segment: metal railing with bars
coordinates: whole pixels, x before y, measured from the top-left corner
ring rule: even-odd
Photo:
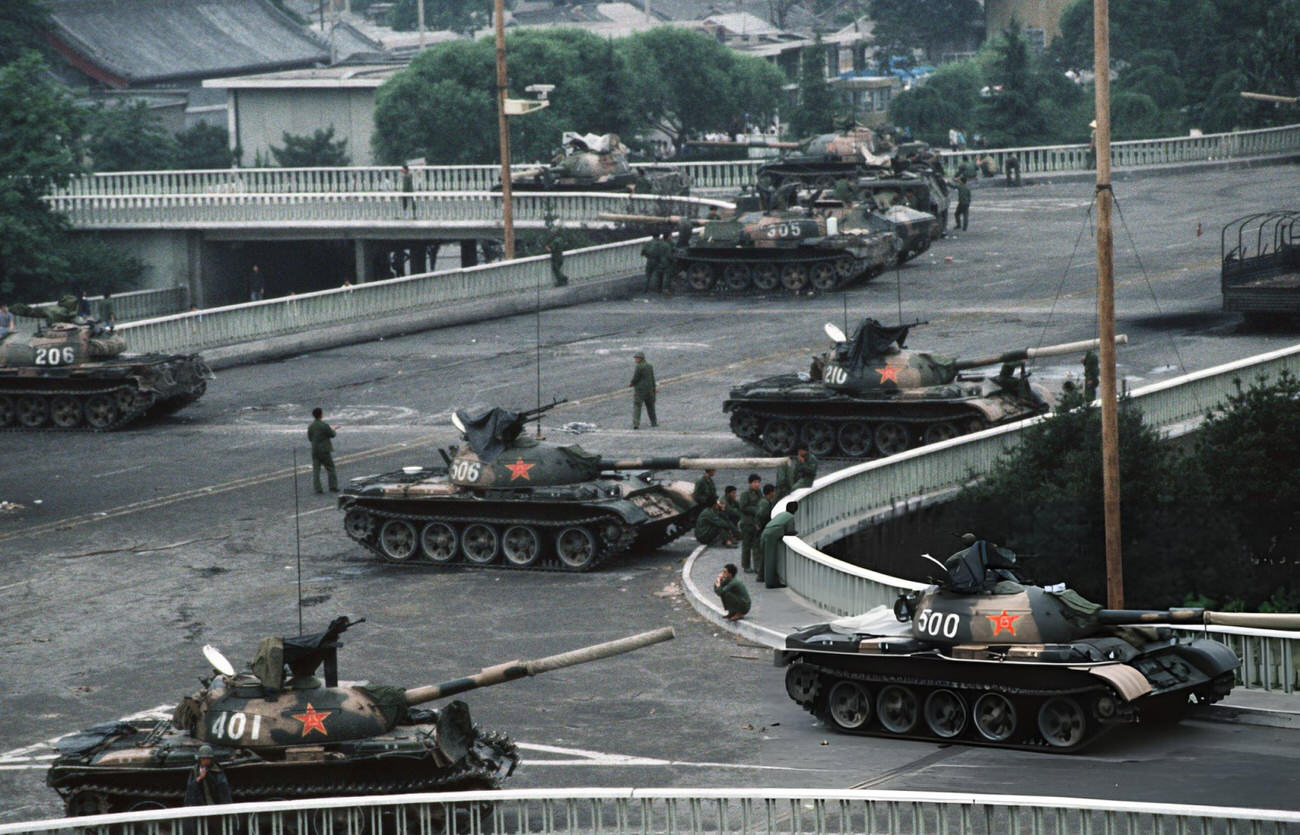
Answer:
[[[113,295],[110,301],[115,320],[118,324],[129,321],[168,315],[186,310],[188,303],[188,289],[182,285],[168,288],[131,291]],[[103,321],[105,317],[105,300],[103,296],[91,296],[86,298],[90,303],[92,316]],[[56,302],[50,301],[37,304],[36,307],[52,307]],[[29,321],[34,324],[37,320],[18,317],[24,321]]]
[[[746,835],[751,832],[778,835],[1042,835],[1148,835],[1153,832],[1168,835],[1300,835],[1300,811],[1118,801],[1101,799],[909,791],[774,789],[587,789],[528,790],[299,800],[146,811],[0,825],[0,835],[62,835],[73,832],[124,835],[500,835]]]
[[[924,585],[851,565],[819,551],[818,547],[843,538],[877,520],[953,493],[962,485],[988,471],[1018,441],[1020,428],[1045,418],[1034,418],[1020,423],[999,427],[850,467],[819,479],[812,486],[791,495],[799,502],[796,524],[801,536],[785,538],[784,566],[787,585],[795,592],[822,608],[845,615],[859,614],[876,605],[890,605],[900,592]],[[1130,401],[1141,409],[1147,423],[1169,432],[1195,424],[1210,408],[1220,404],[1242,384],[1246,385],[1261,375],[1273,378],[1285,371],[1300,377],[1300,345],[1210,368],[1134,390]],[[1243,661],[1238,684],[1248,689],[1300,694],[1300,632],[1210,626],[1196,628],[1231,646]]]
[[[55,196],[193,195],[198,194],[278,194],[381,192],[396,196],[401,178],[398,167],[372,166],[364,167],[193,170],[101,173],[75,179]],[[1260,156],[1300,151],[1300,124],[1281,127],[1213,134],[1112,142],[1112,160],[1117,168]],[[1023,174],[1088,170],[1088,146],[1084,144],[942,152],[950,166],[991,154],[1000,170],[1007,157],[1017,156]],[[500,166],[494,165],[413,166],[415,191],[489,191],[499,183]],[[698,188],[737,188],[753,182],[756,170],[767,160],[671,163],[690,176]]]

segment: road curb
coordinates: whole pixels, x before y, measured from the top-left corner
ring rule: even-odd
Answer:
[[[738,636],[773,649],[783,648],[785,644],[784,634],[745,619],[734,621],[727,620],[725,610],[711,599],[706,597],[691,578],[691,573],[697,559],[709,546],[699,544],[685,561],[682,571],[682,587],[690,603],[702,617],[716,625]]]

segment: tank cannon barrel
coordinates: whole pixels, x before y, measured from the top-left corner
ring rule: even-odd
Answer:
[[[1034,348],[1026,348],[1001,354],[962,359],[957,359],[954,364],[958,370],[963,370],[992,365],[1018,362],[1039,357],[1052,356],[1096,349],[1100,347],[1100,340],[1093,339]],[[1127,344],[1127,335],[1120,334],[1115,337],[1116,344]]]
[[[675,632],[670,626],[530,661],[513,661],[485,668],[478,673],[439,684],[407,689],[405,695],[407,704],[411,706],[475,689],[485,687],[622,654],[675,638]]]
[[[1172,608],[1167,610],[1125,610],[1104,609],[1097,611],[1096,616],[1099,623],[1114,625],[1171,624],[1199,624],[1266,629],[1300,630],[1300,613],[1260,613],[1208,611],[1202,608]]]
[[[658,216],[654,215],[623,213],[599,213],[596,217],[600,220],[619,222],[671,225],[675,226],[683,220],[683,216],[679,215]],[[684,218],[697,226],[701,226],[708,222],[706,218]]]
[[[704,458],[649,457],[623,459],[601,458],[599,464],[604,469],[626,470],[633,469],[670,470],[743,469],[770,468],[778,467],[787,462],[787,458],[782,457]]]

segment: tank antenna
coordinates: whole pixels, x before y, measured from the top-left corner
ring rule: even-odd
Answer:
[[[297,577],[297,605],[299,634],[303,633],[301,553],[300,540],[300,522],[299,481],[297,450],[295,446],[292,451],[293,468],[294,500],[295,542]]]
[[[896,263],[896,300],[898,312],[898,320],[901,326],[903,322],[901,300],[901,263]]]
[[[535,320],[535,364],[536,386],[536,404],[538,411],[536,426],[536,437],[539,441],[542,437],[542,424],[543,414],[541,410],[541,383],[540,362],[541,340],[540,315],[541,309],[541,293],[542,279],[539,271],[539,276],[536,287]],[[553,241],[552,246],[558,245],[558,241]]]
[[[845,333],[848,333],[847,304],[847,290],[845,289],[842,293],[843,317],[843,328]],[[901,314],[900,316],[900,323],[901,321]]]

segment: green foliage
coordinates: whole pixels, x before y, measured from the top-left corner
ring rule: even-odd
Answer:
[[[44,5],[36,0],[0,0],[0,66],[6,66],[18,60],[26,50],[41,48],[45,42],[42,34],[47,22],[47,13]]]
[[[238,161],[238,153],[230,151],[228,132],[225,128],[201,122],[192,127],[175,135],[177,150],[175,162],[177,168],[189,170],[196,169],[212,169],[229,168]]]
[[[279,166],[288,168],[307,167],[326,167],[347,166],[352,162],[346,150],[347,139],[334,140],[335,129],[332,124],[328,129],[316,129],[311,136],[301,135],[292,135],[286,132],[282,134],[283,147],[271,146],[270,150]]]
[[[66,223],[62,216],[52,213],[40,197],[55,188],[64,186],[81,171],[83,115],[67,95],[48,78],[46,65],[37,52],[28,51],[15,61],[0,68],[0,153],[0,295],[44,300],[38,292],[43,282],[67,267],[60,246]]]
[[[979,40],[983,27],[983,11],[978,0],[871,0],[869,11],[873,24],[873,37],[879,55],[910,55],[913,49],[920,46],[929,61],[939,61],[945,51],[956,51],[964,48],[969,39]]]
[[[490,24],[491,6],[479,0],[424,0],[426,30],[449,30],[464,34],[469,34]],[[415,31],[418,27],[418,11],[415,0],[398,0],[388,17],[389,26],[400,31]]]
[[[91,111],[88,121],[88,146],[93,168],[96,172],[163,170],[174,167],[177,156],[177,141],[163,129],[160,118],[152,112],[142,99],[108,106],[101,105]]]
[[[804,137],[831,132],[835,127],[835,95],[831,90],[825,75],[825,50],[819,36],[812,45],[801,50],[798,89],[798,102],[789,123],[795,136]]]
[[[44,294],[39,300],[55,299],[66,293],[74,293],[79,289],[85,289],[88,295],[101,295],[105,292],[117,293],[137,288],[144,277],[146,265],[141,259],[121,248],[98,237],[71,233],[61,245],[67,264],[66,269],[49,277],[43,286]]]

